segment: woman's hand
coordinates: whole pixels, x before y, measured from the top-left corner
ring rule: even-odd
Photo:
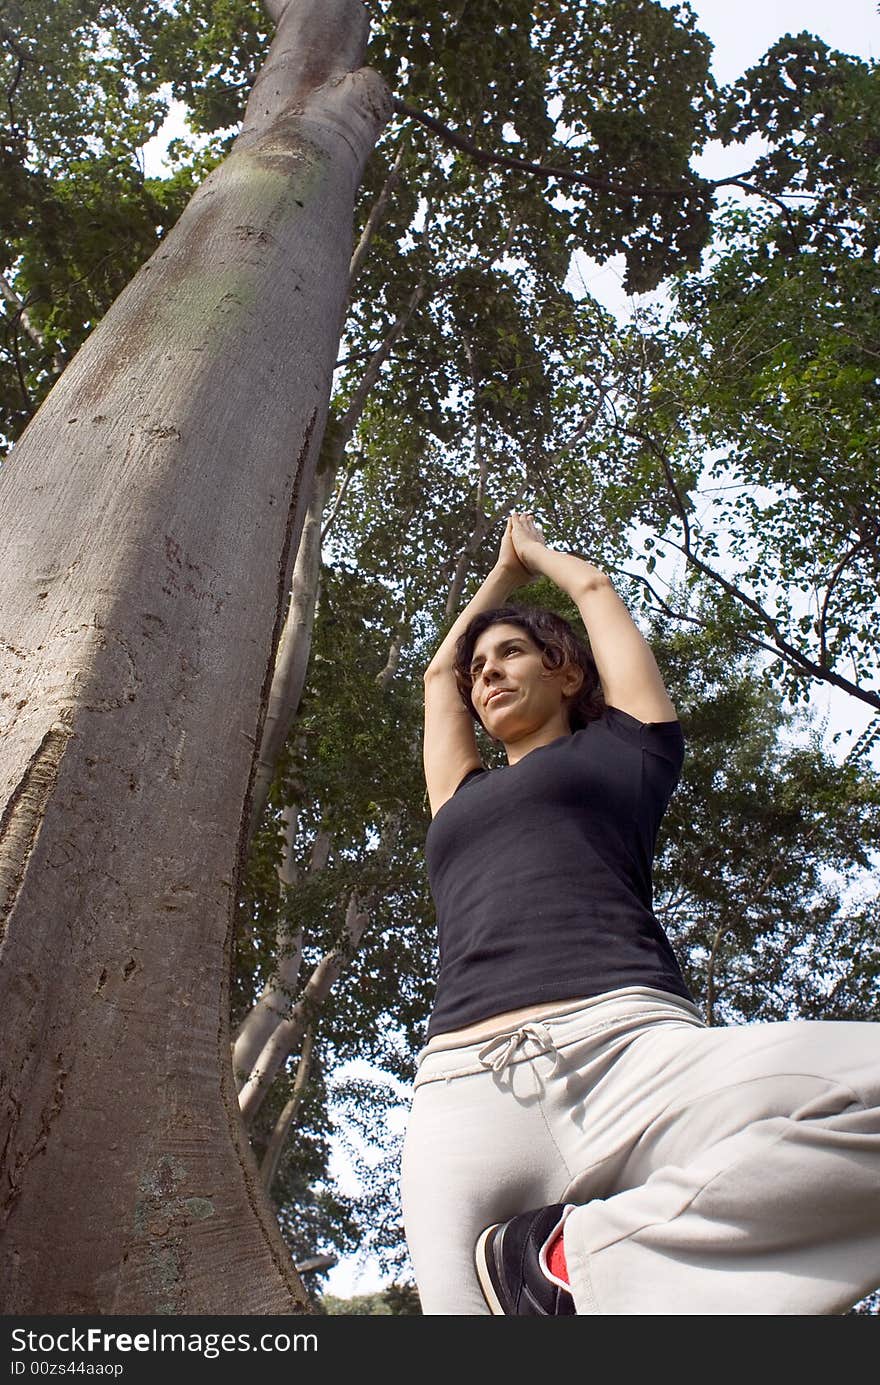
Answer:
[[[547,548],[542,531],[530,513],[513,513],[508,522],[508,530],[517,559],[520,564],[532,578],[542,571],[541,559]]]
[[[522,562],[514,542],[514,523],[517,516],[511,515],[508,519],[499,552],[496,567],[503,570],[517,586],[524,585],[532,580],[532,571]]]

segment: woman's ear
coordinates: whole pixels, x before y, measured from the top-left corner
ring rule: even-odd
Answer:
[[[562,687],[563,695],[568,698],[574,697],[582,688],[584,681],[584,672],[576,664],[568,663],[563,674]]]

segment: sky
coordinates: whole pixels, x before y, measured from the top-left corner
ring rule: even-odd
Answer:
[[[875,0],[837,0],[833,5],[815,0],[690,0],[700,27],[714,43],[712,70],[718,82],[728,83],[759,59],[778,38],[787,33],[811,32],[838,50],[876,60],[880,54],[880,21]],[[578,268],[585,287],[617,315],[626,315],[634,305],[622,290],[620,264],[613,261],[601,267],[585,262]],[[348,1257],[328,1275],[327,1290],[342,1297],[376,1291],[385,1281],[374,1262],[359,1263],[356,1257]],[[856,735],[871,721],[872,713],[843,694],[819,691],[814,700],[818,711],[827,710],[829,731],[852,727]],[[698,163],[698,170],[706,176],[720,177],[743,168],[743,150],[725,151],[716,146],[705,151]],[[146,172],[160,173],[162,154],[169,138],[182,132],[179,113],[174,111],[160,134],[144,150]],[[337,1164],[337,1175],[344,1171]]]

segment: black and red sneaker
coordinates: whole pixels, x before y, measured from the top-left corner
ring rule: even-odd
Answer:
[[[493,1315],[576,1315],[572,1294],[550,1278],[542,1266],[542,1253],[561,1228],[569,1205],[557,1204],[521,1214],[505,1222],[489,1226],[479,1237],[475,1252],[476,1269],[483,1295]]]

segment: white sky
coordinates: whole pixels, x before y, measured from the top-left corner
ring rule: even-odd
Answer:
[[[815,0],[689,0],[697,16],[699,26],[714,43],[713,70],[716,80],[727,83],[732,80],[764,54],[776,39],[787,33],[796,34],[806,30],[840,51],[868,58],[877,58],[880,35],[880,21],[874,0],[836,0],[835,4],[819,3]]]

